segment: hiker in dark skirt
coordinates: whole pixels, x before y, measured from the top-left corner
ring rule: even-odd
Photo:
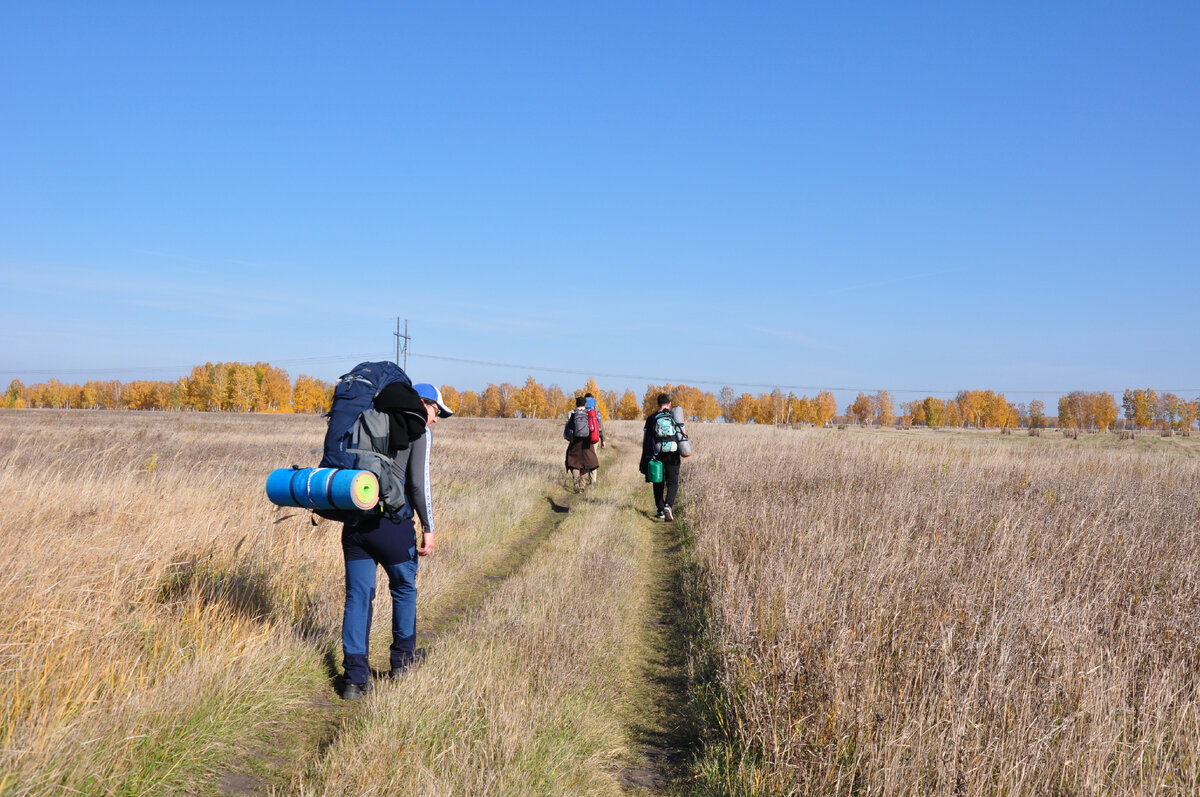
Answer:
[[[578,396],[576,400],[576,407],[568,414],[563,435],[569,442],[565,457],[565,466],[572,481],[572,485],[577,492],[582,492],[589,485],[593,485],[597,482],[599,462],[595,447],[588,432],[585,396]],[[597,411],[597,419],[599,427],[599,443],[601,448],[605,447],[603,427]]]

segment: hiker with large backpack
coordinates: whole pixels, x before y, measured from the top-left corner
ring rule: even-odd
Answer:
[[[598,478],[599,461],[595,449],[595,444],[599,443],[601,448],[606,447],[602,419],[594,398],[590,392],[584,396],[576,397],[576,407],[568,414],[563,433],[564,437],[569,443],[565,457],[565,463],[573,488],[577,492],[583,492],[587,486],[595,484]]]
[[[387,574],[392,602],[392,640],[388,678],[396,678],[424,654],[415,648],[418,558],[433,553],[435,542],[429,471],[433,424],[452,415],[435,386],[427,383],[412,385],[406,374],[392,363],[363,363],[340,379],[335,390],[322,466],[369,469],[380,478],[380,507],[367,513],[332,515],[343,522],[341,539],[345,568],[345,601],[342,630],[344,681],[341,698],[356,701],[371,690],[368,654],[378,566]],[[419,537],[414,519],[420,523]]]
[[[652,485],[657,512],[655,520],[674,521],[674,506],[677,494],[681,459],[680,442],[686,440],[686,433],[680,421],[672,411],[670,395],[661,392],[657,397],[658,409],[647,416],[643,432],[643,444],[639,470]]]

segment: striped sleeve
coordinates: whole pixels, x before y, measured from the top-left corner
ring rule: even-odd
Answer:
[[[406,488],[407,495],[411,506],[417,515],[425,532],[434,532],[430,470],[429,472],[432,444],[432,431],[429,430],[410,447]]]

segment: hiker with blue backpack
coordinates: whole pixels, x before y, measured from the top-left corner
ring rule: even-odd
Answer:
[[[599,462],[594,446],[598,442],[601,448],[605,447],[603,423],[594,397],[590,392],[577,398],[575,408],[568,414],[562,435],[569,443],[565,457],[565,464],[575,492],[583,492],[588,486],[597,483]]]
[[[344,681],[341,698],[355,701],[371,690],[368,654],[378,567],[382,566],[387,576],[392,603],[392,640],[388,677],[395,679],[422,657],[425,651],[416,649],[416,580],[419,557],[430,555],[436,546],[429,471],[433,424],[452,415],[437,388],[429,383],[411,384],[406,374],[394,363],[363,363],[340,379],[335,389],[322,467],[369,469],[380,481],[380,507],[368,512],[323,515],[344,521],[341,538],[345,570],[345,601],[342,630]],[[420,522],[419,539],[415,520]]]
[[[680,441],[687,441],[682,422],[682,412],[672,412],[670,395],[661,392],[657,397],[658,409],[647,416],[643,432],[643,444],[639,470],[652,485],[657,512],[655,520],[674,521],[673,507],[677,495],[681,458]]]

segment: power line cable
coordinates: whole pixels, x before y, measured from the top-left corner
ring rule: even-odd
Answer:
[[[722,380],[677,377],[669,379],[665,377],[513,363],[409,352],[409,357],[481,366],[505,368],[534,372],[576,375],[617,379],[632,379],[654,384],[713,385],[770,390],[776,389],[794,391],[878,392],[882,390],[898,394],[949,395],[958,393],[959,389],[898,388],[894,389],[822,385],[796,385],[776,383],[757,383],[726,379]],[[150,373],[166,371],[187,372],[194,365],[139,366],[119,368],[61,369],[0,369],[0,376],[72,376],[109,374]],[[339,362],[355,362],[373,358],[385,359],[391,352],[374,352],[262,360],[273,365],[317,364]],[[1009,390],[994,391],[1006,395],[1027,395],[1066,394],[1073,391],[1060,389],[1029,389]],[[1200,388],[1160,388],[1159,393],[1200,393]]]
[[[520,364],[520,362],[498,362],[490,360],[477,360],[437,354],[413,354],[414,358],[460,362],[467,365],[483,365],[549,373],[570,373],[578,376],[605,377],[612,379],[639,379],[658,384],[702,384],[735,385],[741,388],[756,388],[788,390],[837,390],[847,392],[877,392],[884,389],[890,392],[922,392],[927,395],[951,394],[960,390],[941,390],[929,388],[849,388],[833,385],[796,385],[792,384],[743,382],[731,379],[699,379],[685,378],[667,379],[634,373],[609,373],[602,371],[586,371],[575,368],[562,368]],[[995,390],[1007,395],[1032,395],[1056,393],[1065,394],[1071,390]],[[1159,392],[1200,392],[1200,388],[1164,388]]]

